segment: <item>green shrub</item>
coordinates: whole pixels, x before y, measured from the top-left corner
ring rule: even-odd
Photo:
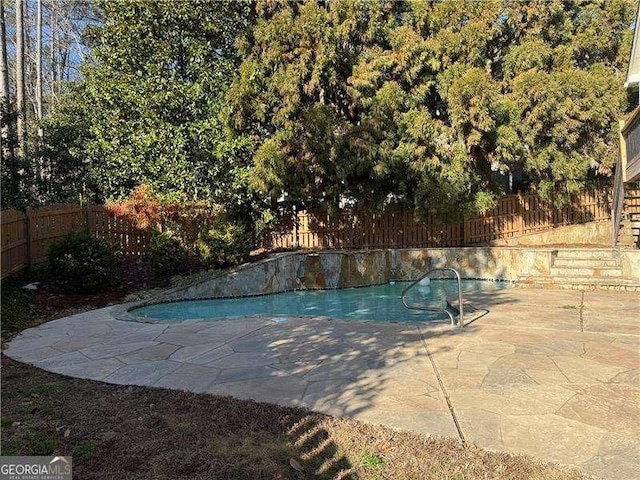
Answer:
[[[223,220],[219,220],[214,226],[201,231],[197,243],[197,253],[202,263],[209,268],[217,268],[230,266],[240,264],[248,258],[251,248],[251,243],[250,238],[243,226],[236,223]]]
[[[72,233],[61,240],[51,245],[47,254],[52,278],[58,286],[71,293],[96,293],[102,290],[112,287],[117,284],[122,274],[122,265],[121,261],[112,245],[105,240],[94,237],[86,233]]]
[[[186,251],[178,240],[164,233],[158,233],[153,235],[149,244],[142,256],[142,260],[151,267],[155,275],[159,277],[173,275],[187,269],[188,255]]]

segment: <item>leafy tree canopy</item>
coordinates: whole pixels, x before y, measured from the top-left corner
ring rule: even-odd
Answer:
[[[75,132],[75,141],[62,149],[88,162],[89,182],[99,199],[109,198],[122,199],[138,184],[149,184],[159,195],[175,201],[206,200],[237,207],[251,198],[247,190],[248,150],[251,144],[247,137],[229,134],[221,117],[226,91],[239,62],[234,44],[236,36],[249,26],[250,12],[248,4],[230,1],[202,2],[178,2],[170,0],[103,1],[105,24],[93,34],[95,62],[84,69],[85,80],[66,96],[66,103],[54,120],[52,131],[64,141],[71,141],[64,132]],[[49,143],[60,146],[59,137]]]
[[[501,188],[492,181],[492,171],[522,170],[543,195],[562,202],[585,185],[594,174],[608,172],[614,162],[616,148],[615,125],[625,103],[622,81],[630,48],[635,7],[634,1],[587,2],[574,0],[443,2],[368,2],[356,0],[335,0],[326,2],[283,3],[263,0],[256,5],[257,24],[240,43],[241,62],[237,77],[227,95],[231,103],[228,121],[238,133],[254,135],[258,140],[251,171],[251,184],[274,198],[285,192],[300,199],[335,205],[344,197],[369,205],[381,205],[390,195],[415,206],[421,214],[435,213],[443,216],[466,208],[481,211],[491,206]]]

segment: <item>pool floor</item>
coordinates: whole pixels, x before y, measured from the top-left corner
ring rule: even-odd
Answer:
[[[427,322],[450,319],[445,312],[429,312],[421,310],[411,310],[404,307],[401,301],[402,291],[409,285],[408,281],[373,286],[332,290],[305,290],[250,297],[184,301],[154,304],[135,309],[130,312],[135,317],[172,322],[196,319],[217,319],[229,317],[258,315],[279,316],[322,316],[364,322]],[[457,304],[457,285],[455,280],[439,279],[426,284],[418,284],[408,292],[407,303],[412,306],[441,310],[446,298],[453,304]],[[463,302],[465,294],[481,291],[501,290],[507,287],[510,283],[478,280],[462,280]]]

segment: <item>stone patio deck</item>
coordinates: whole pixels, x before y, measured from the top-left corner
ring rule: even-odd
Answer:
[[[444,326],[351,323],[323,318],[291,318],[278,322],[266,317],[177,324],[146,324],[115,320],[111,307],[56,320],[20,333],[5,351],[8,356],[56,373],[120,384],[142,385],[230,395],[286,405],[298,405],[321,411],[438,436],[456,437],[488,448],[536,456],[540,459],[571,465],[606,479],[640,479],[640,300],[635,293],[616,292],[509,289],[464,299],[491,311],[461,331]]]

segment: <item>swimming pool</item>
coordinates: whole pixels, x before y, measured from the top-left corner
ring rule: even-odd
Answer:
[[[409,285],[406,281],[373,286],[332,290],[302,290],[259,296],[203,300],[193,300],[153,304],[134,309],[129,312],[134,318],[151,319],[167,322],[177,322],[188,320],[218,319],[229,317],[260,315],[271,316],[323,316],[354,321],[373,322],[422,322],[450,320],[445,312],[427,312],[419,310],[410,310],[404,307],[400,299],[403,289]],[[457,298],[457,286],[455,280],[447,279],[432,280],[428,285],[418,284],[408,292],[407,301],[409,305],[437,309],[443,308],[445,299],[453,300]],[[463,300],[465,294],[483,291],[499,290],[507,287],[510,283],[476,280],[462,280]]]

